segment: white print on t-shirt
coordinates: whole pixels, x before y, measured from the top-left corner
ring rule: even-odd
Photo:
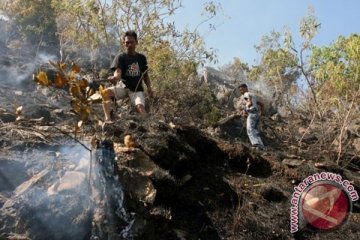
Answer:
[[[128,65],[127,75],[133,77],[141,76],[140,75],[140,68],[138,62],[134,63],[130,64],[132,65]]]

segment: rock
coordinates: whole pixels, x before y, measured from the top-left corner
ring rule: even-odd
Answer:
[[[202,77],[202,79],[209,87],[213,92],[219,102],[224,105],[230,102],[228,98],[234,97],[232,93],[234,88],[234,87],[231,83],[230,85],[230,80],[228,76],[222,72],[210,67],[206,67],[204,73]]]
[[[227,139],[236,139],[236,138],[245,140],[249,139],[246,132],[245,121],[238,116],[234,115],[233,115],[219,121],[216,125],[215,134],[222,138]]]
[[[324,163],[314,163],[314,167],[317,168],[324,168],[328,166]]]
[[[48,194],[50,195],[58,193],[66,190],[70,190],[74,191],[78,188],[84,187],[85,179],[85,174],[81,172],[73,171],[68,171],[60,178],[60,183],[56,183],[49,188],[48,190]]]
[[[305,162],[304,160],[290,159],[286,158],[282,160],[282,163],[288,166],[292,167],[296,167],[301,165]]]
[[[142,175],[131,170],[126,168],[121,168],[123,169],[120,169],[119,177],[119,181],[124,184],[125,191],[127,192],[133,197],[139,201],[143,202],[146,205],[151,205],[154,203],[157,191],[149,178]]]
[[[146,176],[148,176],[154,173],[158,168],[158,166],[144,153],[140,151],[133,151],[129,160],[122,162],[122,164]],[[124,157],[120,155],[119,158],[124,158]]]
[[[180,185],[183,185],[192,179],[192,176],[190,174],[186,174],[188,175],[183,176],[180,181]]]
[[[318,137],[314,135],[308,135],[303,138],[303,142],[305,142],[307,144],[313,144],[318,141]]]
[[[73,188],[71,186],[77,185],[77,179],[81,174],[70,172],[66,173],[58,186],[58,194],[49,195],[44,187],[52,181],[51,174],[55,173],[48,169],[44,169],[29,180],[17,187],[12,196],[8,198],[0,210],[0,221],[2,224],[0,231],[0,236],[1,240],[5,236],[10,236],[14,233],[25,236],[29,239],[83,239],[90,234],[90,230],[92,207],[89,192],[79,187]]]

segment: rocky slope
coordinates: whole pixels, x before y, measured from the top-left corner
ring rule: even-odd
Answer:
[[[309,175],[324,171],[338,173],[348,180],[360,191],[360,161],[356,146],[345,157],[341,166],[335,164],[337,150],[325,152],[317,146],[320,132],[314,128],[304,137],[302,129],[307,129],[308,120],[299,118],[286,119],[263,117],[262,130],[267,151],[254,151],[249,146],[242,119],[233,118],[219,123],[216,127],[198,128],[178,119],[170,120],[154,115],[144,120],[133,113],[123,112],[112,125],[99,126],[94,122],[87,122],[74,141],[72,133],[77,118],[70,110],[68,104],[57,94],[29,85],[24,89],[6,84],[0,86],[2,109],[0,117],[1,146],[0,157],[0,238],[16,239],[319,239],[331,237],[335,239],[355,239],[359,237],[360,208],[359,203],[355,203],[347,223],[335,230],[326,232],[313,231],[307,228],[295,234],[290,234],[290,200],[295,187]],[[354,128],[349,133],[349,140],[353,145],[359,136],[354,122]],[[22,117],[15,122],[14,104],[23,107]],[[124,143],[125,135],[130,135],[134,144]],[[90,143],[95,136],[97,144]]]

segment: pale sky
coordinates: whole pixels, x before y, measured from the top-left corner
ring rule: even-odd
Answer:
[[[254,0],[212,0],[216,5],[220,3],[224,13],[219,12],[216,18],[211,23],[218,25],[216,31],[210,32],[205,32],[209,23],[207,23],[201,28],[207,47],[212,47],[217,49],[217,53],[220,66],[230,62],[234,57],[238,57],[243,61],[249,63],[250,66],[259,63],[259,56],[253,46],[260,42],[262,36],[269,34],[273,30],[282,32],[286,25],[292,33],[297,47],[300,43],[299,30],[298,32],[300,20],[307,15],[309,6],[313,7],[316,16],[321,25],[321,27],[313,42],[317,46],[329,45],[336,40],[338,36],[342,35],[346,37],[352,33],[356,33],[360,34],[360,0]],[[200,23],[203,18],[201,14],[204,4],[207,0],[183,0],[184,7],[176,12],[174,19],[177,26],[180,30],[185,26],[194,27]]]

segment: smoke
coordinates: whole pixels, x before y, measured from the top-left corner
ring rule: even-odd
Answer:
[[[124,197],[121,187],[115,180],[113,172],[108,172],[92,158],[89,151],[80,145],[76,145],[57,148],[34,149],[30,152],[25,151],[16,158],[25,159],[24,163],[0,159],[0,170],[6,167],[14,176],[0,174],[10,181],[3,181],[0,185],[0,194],[7,190],[13,192],[0,210],[0,222],[5,224],[0,230],[0,237],[13,235],[17,233],[26,235],[31,239],[86,239],[94,232],[96,236],[111,226],[104,226],[104,221],[117,227],[116,220],[110,221],[110,215],[114,218],[123,217],[124,230],[129,224],[129,220],[123,206]],[[91,179],[89,179],[90,161],[92,161],[92,170]],[[18,178],[16,174],[23,174],[26,178]],[[95,223],[96,231],[94,231],[91,223]],[[7,182],[10,186],[1,186]],[[19,229],[25,229],[23,233],[19,232]],[[109,160],[109,165],[113,160]]]
[[[4,21],[8,21],[10,19],[0,11],[0,20]]]
[[[50,147],[46,149],[32,149],[32,151],[23,151],[18,153],[16,159],[25,159],[16,161],[25,163],[22,165],[8,162],[7,168],[12,169],[16,167],[20,170],[13,170],[14,176],[9,180],[16,184],[15,188],[11,195],[4,204],[0,212],[0,219],[4,224],[0,232],[0,236],[10,236],[16,233],[28,235],[31,239],[74,239],[79,236],[85,236],[89,230],[91,207],[91,201],[85,184],[80,180],[81,184],[76,185],[73,187],[67,182],[62,181],[62,177],[72,169],[76,167],[77,158],[82,159],[84,153],[80,148],[53,150]],[[15,182],[11,179],[18,179],[17,174],[27,173],[27,178],[20,182]],[[67,188],[63,187],[63,191],[56,190],[63,184],[68,184]],[[55,189],[55,194],[48,194],[51,188]],[[26,232],[18,232],[17,228],[26,230]],[[74,222],[75,218],[77,223],[75,228]]]
[[[0,80],[1,82],[19,86],[26,81],[32,81],[32,75],[43,66],[43,67],[48,65],[50,60],[54,61],[58,57],[44,53],[41,53],[36,56],[32,59],[28,59],[27,61],[23,61],[23,59],[11,58],[5,59],[6,63],[1,65],[0,70],[1,75]]]
[[[263,98],[268,102],[271,102],[275,93],[275,89],[267,83],[266,82],[264,77],[260,77],[257,81],[253,82],[248,82],[247,84],[249,88],[249,91],[252,91],[259,95]]]
[[[32,79],[32,74],[42,67],[49,68],[49,60],[56,60],[58,57],[54,54],[49,54],[45,51],[38,49],[42,46],[31,44],[23,39],[18,32],[18,28],[10,21],[8,17],[0,12],[0,82],[15,85],[19,85]],[[53,48],[51,52],[58,51],[57,49]]]

